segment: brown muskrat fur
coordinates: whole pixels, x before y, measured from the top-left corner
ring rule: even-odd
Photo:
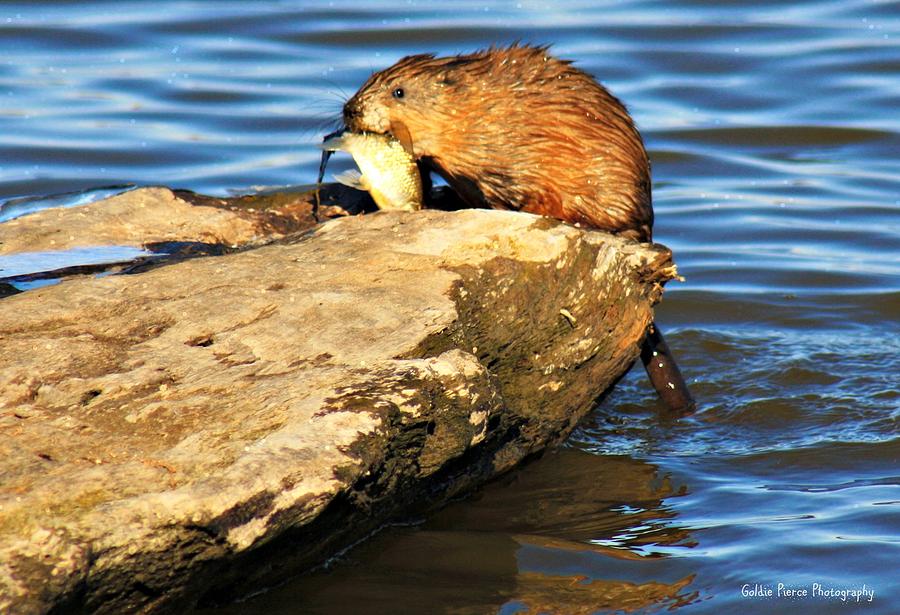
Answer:
[[[550,55],[546,47],[516,45],[452,57],[410,56],[373,75],[344,106],[344,121],[349,130],[394,134],[426,167],[440,174],[469,206],[521,210],[650,241],[653,223],[649,163],[642,139],[623,104],[586,73]]]

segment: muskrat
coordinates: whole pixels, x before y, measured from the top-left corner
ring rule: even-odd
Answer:
[[[641,137],[624,105],[588,74],[549,54],[548,47],[516,44],[447,58],[426,54],[405,57],[392,66],[374,74],[343,106],[343,120],[348,131],[391,134],[417,159],[426,179],[430,170],[440,175],[468,206],[519,210],[547,216],[647,242],[652,240],[653,216],[649,160]],[[670,408],[685,411],[694,403],[657,327],[652,323],[641,354],[653,384]]]

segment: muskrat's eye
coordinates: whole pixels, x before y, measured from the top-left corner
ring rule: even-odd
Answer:
[[[404,98],[405,94],[404,89],[400,87],[393,89],[392,96],[397,99],[401,99]]]

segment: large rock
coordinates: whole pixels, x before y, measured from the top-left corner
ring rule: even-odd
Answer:
[[[597,398],[632,364],[664,282],[674,276],[669,251],[523,214],[472,210],[457,212],[384,213],[334,220],[299,238],[222,257],[197,258],[137,275],[79,279],[9,297],[0,306],[0,612],[37,613],[52,609],[105,612],[178,610],[202,600],[224,599],[316,565],[365,536],[393,515],[427,508],[480,483],[563,438]]]

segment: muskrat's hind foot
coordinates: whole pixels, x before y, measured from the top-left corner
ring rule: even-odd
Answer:
[[[696,409],[696,404],[659,328],[655,322],[649,325],[648,332],[641,349],[641,359],[651,382],[669,411],[682,416],[692,413]]]

